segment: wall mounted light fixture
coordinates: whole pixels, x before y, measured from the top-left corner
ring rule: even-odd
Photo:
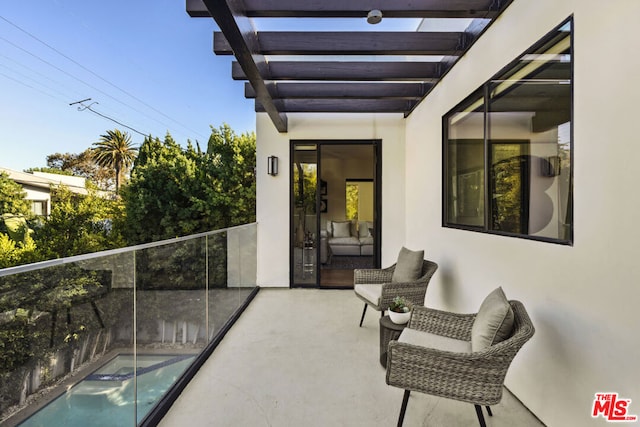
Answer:
[[[276,156],[269,156],[268,159],[267,169],[267,173],[270,175],[275,176],[278,174],[278,157]]]

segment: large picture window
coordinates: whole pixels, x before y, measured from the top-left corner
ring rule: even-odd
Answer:
[[[444,208],[443,221],[444,226],[567,244],[571,244],[573,239],[572,150],[572,20],[568,19],[443,117]]]

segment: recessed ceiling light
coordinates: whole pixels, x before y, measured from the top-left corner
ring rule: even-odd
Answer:
[[[367,22],[370,24],[377,24],[381,22],[382,18],[382,12],[379,10],[376,9],[369,11],[367,15]]]

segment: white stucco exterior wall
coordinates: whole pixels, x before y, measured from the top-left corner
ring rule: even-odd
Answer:
[[[536,334],[516,358],[506,378],[507,386],[548,426],[606,425],[605,420],[590,417],[595,392],[615,392],[632,401],[629,412],[640,416],[640,342],[637,338],[640,313],[635,306],[640,297],[639,230],[636,213],[640,211],[640,198],[637,191],[637,163],[640,153],[634,117],[640,113],[640,85],[637,81],[640,62],[636,21],[640,13],[640,0],[616,0],[606,3],[589,0],[515,0],[511,5],[407,120],[388,115],[289,115],[289,133],[279,134],[264,113],[257,116],[258,262],[258,284],[262,286],[289,286],[289,139],[383,139],[383,266],[393,262],[401,245],[425,249],[427,257],[440,264],[427,292],[426,305],[461,312],[476,311],[484,296],[498,285],[503,287],[508,297],[523,301],[536,327]],[[574,246],[566,246],[444,228],[442,224],[442,116],[479,86],[572,14],[574,18]],[[280,157],[280,173],[276,178],[266,175],[266,159],[270,154]]]
[[[591,410],[595,392],[618,392],[621,398],[632,399],[630,413],[640,416],[640,342],[637,338],[640,314],[636,306],[640,298],[640,264],[638,260],[640,236],[637,220],[640,204],[637,188],[637,164],[640,152],[634,120],[640,113],[640,97],[637,19],[640,14],[640,1],[620,0],[604,3],[593,0],[516,0],[406,121],[406,244],[411,247],[424,247],[428,256],[440,265],[427,292],[426,305],[461,312],[476,311],[485,295],[501,285],[509,298],[521,300],[527,308],[536,328],[536,334],[516,358],[506,378],[507,386],[548,426],[607,425],[604,419],[592,419]],[[442,116],[502,68],[573,13],[574,17],[574,247],[442,228],[442,149]]]
[[[386,265],[394,260],[400,247],[404,244],[404,212],[405,198],[404,141],[405,121],[401,115],[387,114],[288,114],[289,132],[279,134],[266,114],[257,114],[256,124],[257,146],[257,201],[258,243],[257,278],[258,286],[289,287],[289,236],[290,140],[306,139],[333,140],[382,139],[382,175],[382,264]],[[267,175],[267,158],[270,154],[279,157],[279,174],[274,177]]]

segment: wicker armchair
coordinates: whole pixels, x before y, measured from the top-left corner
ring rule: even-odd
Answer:
[[[533,336],[535,330],[522,303],[511,300],[510,304],[514,314],[514,326],[510,337],[481,351],[471,352],[470,345],[468,351],[459,353],[414,345],[398,341],[390,341],[388,350],[386,382],[390,385],[405,389],[398,425],[401,427],[410,391],[415,391],[474,404],[480,425],[485,426],[481,405],[487,407],[488,415],[492,415],[489,405],[498,404],[502,397],[504,379],[511,362],[523,344]],[[468,342],[471,338],[471,330],[476,314],[459,314],[415,306],[407,328]]]
[[[365,302],[360,322],[361,327],[366,313],[367,306],[372,306],[375,310],[380,311],[382,316],[396,296],[402,296],[414,305],[424,305],[425,294],[430,280],[437,269],[437,264],[431,261],[424,260],[420,277],[414,281],[397,283],[392,281],[392,277],[396,266],[396,264],[384,269],[358,269],[354,270],[354,290],[357,297]]]

